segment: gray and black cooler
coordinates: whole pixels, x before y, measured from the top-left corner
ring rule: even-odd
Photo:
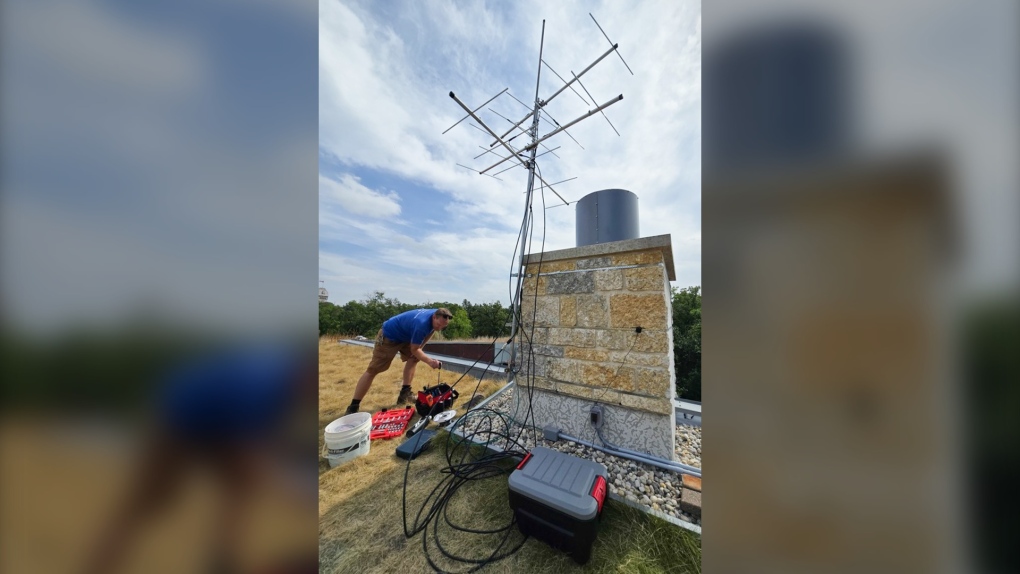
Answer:
[[[534,537],[567,553],[579,564],[585,564],[590,558],[591,548],[597,533],[597,526],[608,492],[608,472],[602,464],[543,447],[535,447],[509,476],[509,504],[515,514],[517,525],[523,534]]]

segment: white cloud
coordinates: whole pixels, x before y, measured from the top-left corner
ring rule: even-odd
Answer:
[[[333,207],[338,207],[354,215],[375,218],[389,218],[399,215],[401,211],[399,195],[395,192],[384,193],[373,190],[361,184],[359,178],[349,174],[341,175],[339,182],[319,174],[320,211],[330,211]]]
[[[10,178],[16,187],[4,188],[2,243],[6,248],[3,274],[4,312],[17,327],[56,332],[70,324],[116,324],[139,312],[162,314],[176,321],[228,330],[238,325],[280,329],[314,316],[302,303],[302,294],[314,290],[314,279],[300,273],[314,254],[315,238],[299,215],[315,213],[314,195],[291,192],[314,187],[315,144],[308,139],[308,124],[275,128],[271,137],[252,137],[252,128],[263,129],[261,119],[289,111],[284,102],[298,94],[291,85],[271,100],[277,105],[255,111],[232,95],[257,86],[246,73],[216,74],[232,28],[200,26],[103,2],[14,2],[4,6],[5,60],[5,129],[17,143]],[[259,79],[273,76],[275,62],[259,68]],[[305,185],[294,183],[308,173]]]
[[[472,109],[505,88],[526,103],[534,98],[542,18],[546,18],[543,59],[563,77],[584,69],[610,46],[587,13],[593,12],[634,71],[633,77],[613,53],[581,78],[599,105],[622,92],[625,99],[605,111],[622,136],[618,138],[599,113],[569,129],[581,146],[562,133],[546,142],[560,158],[547,154],[538,163],[547,182],[577,177],[555,189],[570,202],[596,190],[619,187],[638,194],[641,236],[672,234],[678,285],[700,284],[700,78],[701,38],[699,2],[630,5],[569,2],[544,4],[537,1],[513,6],[455,2],[395,3],[385,15],[379,5],[354,1],[320,3],[320,151],[336,165],[373,169],[437,191],[431,202],[447,205],[449,233],[410,237],[408,230],[387,221],[369,221],[338,212],[320,213],[321,238],[352,247],[348,255],[342,247],[320,254],[321,274],[335,300],[342,302],[378,289],[413,303],[432,293],[439,300],[509,300],[507,281],[524,207],[526,172],[518,167],[499,175],[502,182],[457,167],[458,162],[480,170],[496,162],[492,154],[473,159],[490,140],[466,120],[445,135],[440,134],[465,114],[447,95],[451,90]],[[530,251],[547,250],[574,247],[574,205],[567,207],[547,190],[544,212],[538,193],[533,204],[535,228]],[[555,128],[549,116],[564,125],[593,108],[567,89],[544,109],[540,134]],[[516,122],[528,109],[504,95],[477,112],[499,134],[511,126],[488,107]],[[331,277],[350,276],[332,267],[342,265],[376,282],[371,288],[328,284]],[[563,84],[547,69],[543,69],[540,96],[546,98]],[[405,208],[402,217],[413,226],[415,215]],[[415,288],[401,287],[413,275]]]
[[[15,42],[24,50],[42,57],[41,65],[50,66],[64,74],[130,93],[142,93],[146,97],[164,100],[193,94],[205,85],[209,71],[196,40],[181,33],[151,26],[143,27],[140,23],[96,2],[73,2],[63,1],[42,3],[20,3],[12,16],[20,25],[4,28],[12,34],[10,41]]]

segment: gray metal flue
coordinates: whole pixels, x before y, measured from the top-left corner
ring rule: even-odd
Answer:
[[[576,203],[576,247],[630,239],[639,238],[638,196],[631,192],[621,189],[607,189],[590,193]]]

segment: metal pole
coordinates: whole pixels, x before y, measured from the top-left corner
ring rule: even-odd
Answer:
[[[545,21],[543,18],[539,59],[531,127],[530,132],[532,142],[528,164],[528,179],[523,222],[528,221],[533,195],[539,122],[541,106],[539,95],[542,55],[544,47],[544,37]],[[513,304],[512,323],[510,339],[513,342],[520,325],[517,317],[521,312],[521,303],[525,266],[527,237],[526,228],[522,228],[521,241],[519,248],[520,258],[518,266],[518,277]],[[512,345],[509,364],[514,366],[520,341]]]

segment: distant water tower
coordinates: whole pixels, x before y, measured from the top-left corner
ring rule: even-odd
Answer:
[[[328,301],[328,291],[321,285],[318,291],[319,303]],[[320,281],[320,283],[324,283],[324,281]]]
[[[639,238],[638,197],[632,192],[621,189],[608,189],[590,193],[576,203],[576,247]]]

